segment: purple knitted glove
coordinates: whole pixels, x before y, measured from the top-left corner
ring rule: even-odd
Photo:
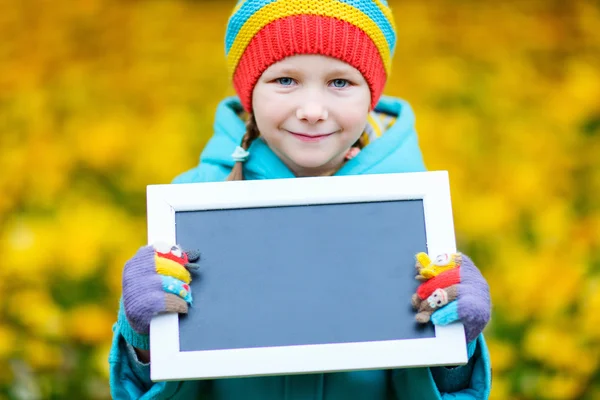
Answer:
[[[450,278],[445,279],[442,274],[439,275],[440,281],[439,289],[446,290],[456,287],[458,292],[455,300],[450,302],[435,312],[431,315],[431,320],[434,325],[446,325],[459,320],[464,326],[467,342],[471,342],[479,336],[489,321],[491,313],[491,303],[489,287],[487,282],[480,272],[469,257],[463,254],[456,254],[453,258],[459,260],[458,273],[458,282],[449,282]],[[452,277],[452,270],[444,273],[446,277]],[[442,281],[446,281],[445,284],[449,283],[456,286],[445,286]],[[434,283],[433,279],[430,283]]]
[[[124,313],[128,323],[135,333],[142,335],[148,335],[151,318],[160,313],[170,312],[187,313],[188,305],[192,303],[192,299],[189,284],[191,280],[189,269],[197,269],[199,265],[189,262],[198,260],[200,255],[196,252],[184,252],[180,247],[161,244],[156,244],[152,246],[144,246],[125,264],[122,282],[123,287],[122,296]],[[132,331],[129,336],[135,335]],[[122,335],[127,339],[127,334]]]

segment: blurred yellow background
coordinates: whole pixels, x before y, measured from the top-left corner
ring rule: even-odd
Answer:
[[[107,357],[120,291],[122,265],[145,240],[145,185],[168,182],[177,174],[196,165],[202,147],[211,134],[213,113],[220,98],[233,93],[227,80],[223,40],[227,17],[235,1],[149,0],[80,0],[74,1],[0,0],[0,399],[109,399]],[[391,0],[398,28],[398,42],[393,73],[385,93],[406,98],[415,108],[421,145],[429,169],[447,169],[450,173],[459,248],[474,258],[491,284],[494,307],[493,321],[486,331],[493,359],[493,399],[600,399],[600,12],[599,1],[569,0],[479,1],[473,0]]]

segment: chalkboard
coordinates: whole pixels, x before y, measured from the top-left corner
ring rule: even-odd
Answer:
[[[153,320],[151,330],[152,380],[189,379],[334,371],[345,370],[457,364],[467,362],[462,325],[456,324],[443,328],[417,324],[409,300],[419,284],[415,279],[415,254],[422,251],[436,254],[455,250],[448,180],[445,171],[413,174],[398,174],[327,178],[150,186],[148,192],[149,242],[166,241],[201,252],[200,269],[193,277],[191,285],[194,302],[187,315],[163,315]]]
[[[415,314],[410,305],[410,300],[417,287],[414,268],[414,255],[426,248],[423,200],[297,206],[180,212],[176,213],[176,242],[188,249],[197,248],[202,252],[201,271],[191,284],[196,306],[179,321],[180,351],[206,350],[406,339],[434,337],[433,327],[415,324]]]

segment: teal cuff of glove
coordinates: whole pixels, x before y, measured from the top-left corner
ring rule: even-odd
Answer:
[[[121,300],[117,324],[119,332],[124,339],[128,343],[132,346],[139,349],[145,350],[149,350],[149,335],[141,334],[137,332],[132,328],[128,322],[124,312],[124,307]]]
[[[472,358],[477,348],[477,339],[476,339],[472,341],[468,343],[467,342],[467,346],[468,358],[470,359]]]
[[[458,301],[454,301],[449,304],[434,312],[431,316],[431,320],[434,325],[444,326],[459,320],[458,307]]]
[[[431,315],[431,320],[434,325],[438,325],[442,326],[447,325],[454,322],[459,321],[458,309],[458,305],[456,301],[455,301],[435,312]],[[470,359],[473,355],[477,347],[477,338],[468,343],[467,344],[468,358]]]

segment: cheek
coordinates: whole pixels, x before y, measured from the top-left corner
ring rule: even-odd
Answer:
[[[285,99],[267,90],[261,90],[258,87],[253,94],[253,111],[258,127],[261,132],[265,129],[279,125],[285,118],[285,109],[286,111]]]
[[[359,91],[346,101],[336,102],[337,113],[340,117],[340,122],[344,125],[347,130],[358,131],[362,132],[367,123],[367,118],[370,111],[370,91],[368,89]]]
[[[355,109],[353,112],[347,109],[342,110],[340,122],[344,130],[353,134],[353,136],[359,135],[363,133],[368,121],[367,119],[368,115],[368,111],[363,108],[359,109]]]
[[[260,107],[254,107],[254,114],[258,129],[262,134],[268,134],[271,130],[276,129],[281,125],[282,121],[282,117],[279,112],[279,108],[275,106],[266,107],[262,106]]]
[[[352,97],[353,101],[352,101],[354,109],[360,109],[369,112],[371,107],[371,93],[369,88],[366,83],[358,87],[356,87],[356,91],[354,92]]]

